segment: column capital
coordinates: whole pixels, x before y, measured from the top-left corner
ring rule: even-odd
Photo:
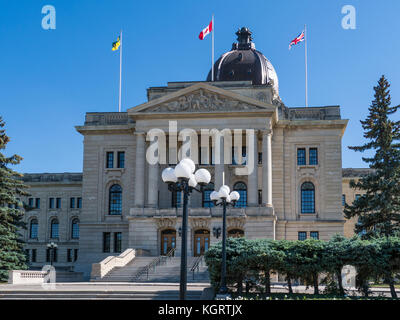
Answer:
[[[264,130],[260,130],[260,131],[263,136],[266,135],[271,135],[273,134],[273,130],[271,129],[262,129]]]
[[[141,135],[145,136],[143,135],[146,135],[146,133],[142,131],[135,131],[134,134],[139,136]]]

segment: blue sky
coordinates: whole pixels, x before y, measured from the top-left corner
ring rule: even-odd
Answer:
[[[210,68],[210,56],[211,36],[202,41],[197,39],[199,32],[210,22],[212,12],[215,16],[215,59],[228,50],[236,39],[234,34],[239,27],[246,26],[251,29],[256,46],[273,64],[279,77],[280,96],[288,107],[304,106],[304,43],[288,51],[288,44],[303,28],[304,24],[308,25],[309,106],[340,105],[342,118],[350,120],[343,139],[343,167],[365,167],[360,154],[347,149],[349,145],[363,144],[362,130],[359,120],[366,117],[373,94],[373,87],[383,73],[391,83],[393,104],[400,104],[400,42],[398,41],[400,0],[326,1],[315,0],[245,1],[195,1],[53,0],[0,0],[0,34],[1,40],[0,67],[0,113],[6,122],[7,133],[12,139],[7,148],[7,154],[18,153],[25,159],[16,169],[22,172],[78,172],[82,170],[83,138],[73,127],[83,124],[85,112],[118,111],[119,54],[111,51],[111,43],[115,41],[120,29],[124,29],[123,74],[123,111],[146,101],[146,87],[166,85],[167,81],[186,81],[205,80]],[[56,30],[42,30],[42,6],[52,4],[56,10]],[[356,10],[356,30],[342,29],[342,6],[352,4]]]

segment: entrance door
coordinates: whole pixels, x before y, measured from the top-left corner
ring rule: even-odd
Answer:
[[[176,231],[172,229],[167,229],[169,230],[163,230],[161,233],[161,255],[165,255],[172,249],[176,247]]]
[[[196,230],[194,236],[194,256],[200,256],[204,254],[208,249],[210,244],[210,234],[209,230],[202,229],[200,230]]]

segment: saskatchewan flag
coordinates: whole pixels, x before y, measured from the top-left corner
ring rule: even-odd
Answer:
[[[120,42],[120,37],[118,37],[116,42],[113,42],[112,45],[112,51],[115,51],[119,49],[121,43]]]

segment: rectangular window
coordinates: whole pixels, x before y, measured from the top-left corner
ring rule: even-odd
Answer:
[[[56,198],[56,208],[59,209],[61,208],[61,198]]]
[[[82,208],[82,199],[83,198],[79,197],[77,199],[77,208],[80,208],[78,209]]]
[[[40,198],[36,198],[35,201],[35,207],[36,209],[40,209]]]
[[[56,248],[52,250],[53,252],[53,262],[57,262],[58,260],[58,249]]]
[[[75,208],[75,198],[70,198],[70,208]]]
[[[54,209],[54,198],[49,198],[49,207],[50,209]]]
[[[312,165],[317,165],[318,163],[318,152],[317,148],[310,148],[309,151],[309,164]]]
[[[103,235],[103,252],[106,253],[110,252],[110,233],[108,232],[104,232]]]
[[[71,249],[67,249],[67,262],[72,262],[72,250]]]
[[[46,251],[46,262],[50,262],[50,253],[51,249],[47,248]]]
[[[30,253],[29,249],[25,249],[25,252],[26,262],[28,262],[29,264],[30,260]]]
[[[125,158],[125,152],[118,152],[118,168],[124,168]]]
[[[51,262],[51,256],[52,254],[53,262],[57,262],[58,258],[58,253],[56,248],[52,249],[48,248],[46,250],[46,262]]]
[[[35,207],[34,206],[34,199],[33,198],[29,198],[28,201],[28,206],[31,208]]]
[[[74,263],[78,258],[78,253],[79,249],[74,249]]]
[[[112,152],[107,152],[106,159],[106,168],[113,168],[114,166],[113,161],[114,163],[114,153]]]
[[[114,252],[116,252],[118,253],[122,251],[122,234],[121,232],[118,232],[114,233]]]
[[[307,239],[307,233],[303,231],[299,232],[298,233],[298,240],[302,241]]]
[[[319,238],[319,232],[317,231],[311,231],[310,234],[310,238],[318,240]]]
[[[297,165],[306,165],[306,149],[304,148],[301,148],[297,149]]]
[[[259,152],[258,155],[258,164],[262,164],[262,152]]]
[[[258,204],[261,205],[262,205],[262,190],[258,190]]]
[[[356,194],[355,196],[355,200],[357,200],[362,196],[360,194]]]
[[[37,253],[37,249],[32,249],[31,263],[32,262],[36,262]]]
[[[342,206],[345,206],[346,202],[346,195],[344,194],[342,194]]]

